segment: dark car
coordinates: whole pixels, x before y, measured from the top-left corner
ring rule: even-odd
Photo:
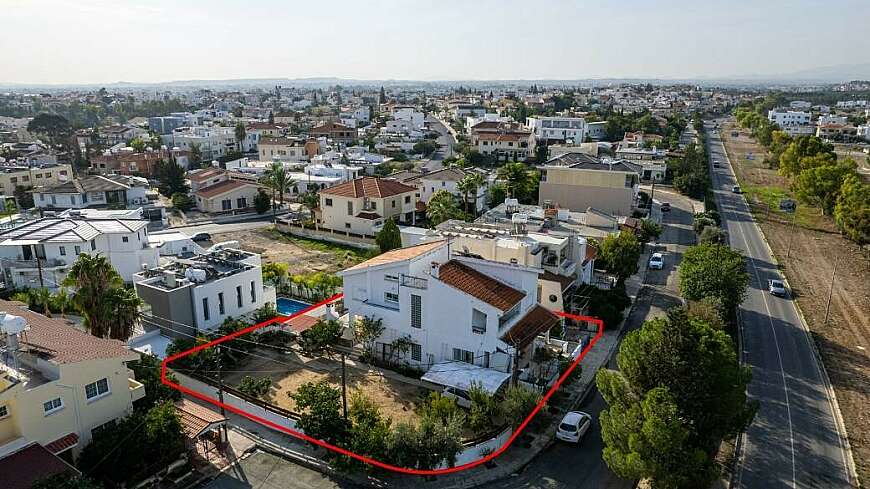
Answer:
[[[208,233],[202,232],[195,234],[191,237],[192,241],[196,242],[205,241],[210,241],[212,236]]]
[[[660,208],[662,212],[668,212],[671,210],[671,206],[670,203],[666,202],[664,202],[660,204]]]

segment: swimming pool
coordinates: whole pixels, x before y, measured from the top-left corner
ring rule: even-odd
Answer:
[[[276,307],[277,311],[280,315],[289,316],[301,310],[308,308],[311,304],[296,300],[282,297],[278,297],[276,301],[277,302]]]

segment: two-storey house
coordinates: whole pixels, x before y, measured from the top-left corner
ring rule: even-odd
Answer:
[[[416,222],[417,188],[394,180],[371,177],[362,177],[320,191],[320,206],[318,210],[318,224],[328,229],[370,236],[375,235],[382,227],[386,218],[394,218],[398,223],[411,224]]]

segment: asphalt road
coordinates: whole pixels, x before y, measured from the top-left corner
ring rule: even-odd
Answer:
[[[603,443],[597,419],[601,410],[608,406],[595,388],[578,409],[591,414],[596,421],[578,446],[565,443],[554,443],[540,454],[517,476],[482,486],[491,489],[561,489],[629,489],[635,487],[635,482],[617,477],[607,466],[602,457]],[[627,320],[625,332],[639,328],[645,320],[660,316],[670,307],[682,304],[677,288],[676,269],[684,249],[694,243],[695,237],[692,230],[693,208],[691,201],[680,195],[656,187],[654,201],[671,203],[672,211],[663,215],[663,232],[656,249],[664,254],[665,266],[663,270],[648,270],[631,315]],[[615,354],[607,367],[617,369]]]
[[[432,156],[426,165],[431,172],[443,168],[442,160],[453,156],[453,146],[456,141],[446,126],[433,116],[429,115],[426,119],[430,129],[440,134],[437,141],[440,147]]]
[[[719,169],[713,168],[713,185],[731,247],[742,252],[747,257],[750,280],[749,292],[740,309],[743,361],[751,367],[753,377],[748,389],[748,397],[759,402],[759,411],[741,439],[734,482],[737,488],[851,488],[844,441],[835,419],[833,399],[806,331],[790,298],[774,297],[767,293],[767,280],[782,277],[773,262],[759,228],[753,220],[743,196],[732,192],[732,187],[736,182],[721,141],[715,133],[708,130],[708,146],[712,159],[722,162]]]

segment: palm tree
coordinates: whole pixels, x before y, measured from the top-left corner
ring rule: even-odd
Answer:
[[[133,289],[121,287],[112,289],[104,301],[104,305],[110,314],[111,321],[109,325],[108,335],[110,338],[124,341],[128,340],[133,334],[133,328],[138,318],[139,308],[143,302],[136,294]]]
[[[276,193],[278,194],[278,205],[283,204],[284,194],[290,191],[290,190],[296,182],[291,178],[282,163],[274,160],[264,174],[263,179],[264,184],[272,190],[273,206],[273,219],[276,220],[277,207],[274,201]]]
[[[246,128],[242,122],[238,122],[235,127],[234,131],[238,146],[239,152],[242,153],[244,152],[243,147],[243,142],[246,137]]]
[[[43,308],[43,315],[49,318],[52,317],[50,308],[51,302],[51,295],[50,291],[46,288],[41,288],[33,291],[32,294],[34,301],[34,303],[38,305]]]
[[[60,288],[56,294],[52,297],[52,301],[56,309],[59,310],[61,318],[65,318],[65,312],[69,309],[72,304],[72,299],[67,292],[65,288]]]
[[[517,199],[517,195],[526,190],[531,181],[531,176],[525,164],[518,162],[512,162],[504,165],[498,169],[497,174],[498,178],[505,181],[511,197]]]
[[[80,255],[70,269],[62,285],[76,289],[73,302],[84,316],[84,326],[92,335],[103,338],[107,337],[110,331],[111,309],[103,306],[111,290],[123,287],[123,280],[105,256],[84,253]]]
[[[464,205],[465,213],[469,215],[468,208],[468,194],[474,194],[474,203],[473,214],[476,215],[477,211],[478,192],[479,188],[483,186],[485,182],[482,176],[479,173],[473,172],[465,175],[457,184],[457,189],[463,193],[464,199]]]
[[[439,190],[431,196],[427,205],[426,214],[429,224],[432,228],[445,221],[460,217],[461,211],[457,206],[455,197],[451,193],[446,190]]]

